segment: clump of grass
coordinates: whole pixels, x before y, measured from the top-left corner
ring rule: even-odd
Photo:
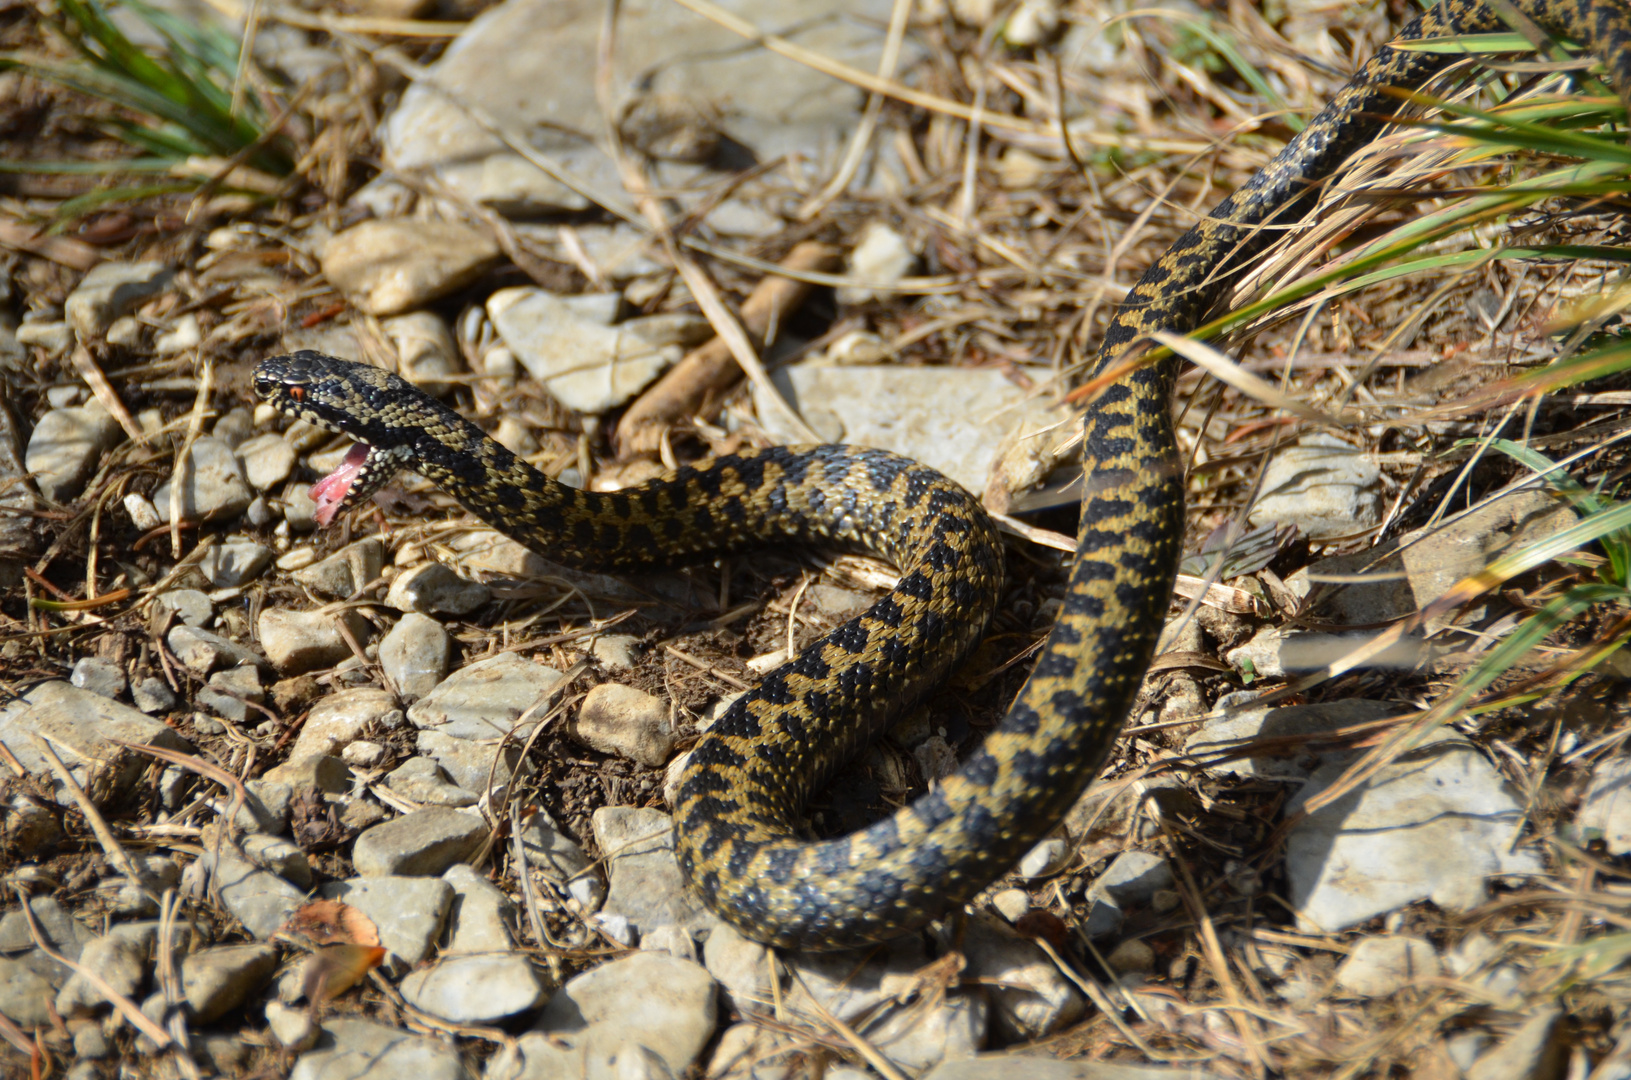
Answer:
[[[242,45],[232,33],[214,24],[194,25],[136,0],[122,0],[160,38],[163,47],[150,54],[129,39],[98,0],[58,0],[59,13],[45,20],[78,55],[66,60],[22,52],[0,53],[0,70],[17,70],[117,105],[137,119],[117,118],[106,122],[105,131],[141,153],[137,157],[110,161],[16,162],[0,164],[5,171],[134,174],[159,172],[174,174],[193,158],[227,159],[278,179],[290,175],[295,165],[286,139],[276,133],[258,94],[242,92]],[[198,187],[205,179],[194,174],[170,183],[107,190],[63,204],[65,216],[113,198],[130,198]]]

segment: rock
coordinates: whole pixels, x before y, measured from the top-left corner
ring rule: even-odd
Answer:
[[[1569,1041],[1560,1030],[1562,1011],[1554,1005],[1536,1008],[1515,1032],[1479,1058],[1466,1073],[1467,1080],[1560,1080],[1566,1074],[1569,1057]]]
[[[255,424],[253,411],[241,405],[229,410],[216,421],[211,431],[214,437],[225,443],[238,454],[241,447],[254,433]]]
[[[454,891],[446,881],[435,877],[360,877],[323,885],[318,892],[324,899],[336,899],[356,908],[371,920],[378,931],[380,942],[403,966],[415,966],[427,956],[442,927],[453,901]]]
[[[1170,863],[1164,858],[1144,851],[1126,851],[1117,856],[1089,889],[1092,893],[1107,897],[1125,911],[1148,904],[1156,891],[1170,887],[1174,881]]]
[[[961,948],[967,962],[965,974],[989,986],[994,1030],[1002,1042],[1027,1041],[1049,1035],[1080,1018],[1087,1008],[1085,1000],[1038,945],[997,920],[981,915],[972,915],[967,922]]]
[[[381,329],[396,348],[398,373],[409,382],[434,394],[445,393],[452,385],[447,377],[459,374],[464,368],[448,324],[434,312],[418,311],[380,321]]]
[[[260,641],[272,665],[283,675],[294,674],[336,664],[352,655],[351,647],[340,628],[344,626],[359,645],[366,642],[368,623],[354,608],[335,611],[295,611],[267,606],[261,610],[257,623]]]
[[[1068,841],[1058,838],[1050,838],[1039,842],[1020,862],[1016,870],[1020,877],[1035,878],[1042,877],[1052,874],[1062,867],[1070,852]]]
[[[264,715],[251,710],[251,704],[264,704],[265,696],[255,667],[239,667],[211,674],[205,686],[200,688],[195,699],[197,703],[218,715],[239,724],[246,722],[252,715],[259,716]]]
[[[463,954],[502,953],[512,949],[514,944],[509,925],[515,914],[509,898],[497,887],[466,864],[456,864],[441,876],[455,892],[447,922],[446,943],[442,951],[444,956]]]
[[[1542,865],[1532,852],[1511,849],[1523,818],[1522,804],[1510,793],[1501,777],[1477,749],[1460,735],[1441,733],[1425,745],[1383,768],[1361,788],[1310,815],[1294,827],[1287,838],[1286,857],[1291,902],[1300,923],[1318,932],[1336,932],[1424,898],[1449,911],[1467,911],[1487,899],[1485,879],[1494,875],[1539,873]],[[1286,815],[1296,814],[1307,800],[1336,781],[1346,766],[1330,764],[1320,766],[1286,807]]]
[[[437,875],[472,854],[486,832],[486,825],[480,815],[463,813],[450,808],[430,807],[369,828],[356,839],[353,850],[353,861],[359,873],[365,877]]]
[[[1282,449],[1271,459],[1263,475],[1260,494],[1249,515],[1250,524],[1295,524],[1308,539],[1322,540],[1362,533],[1380,522],[1380,468],[1374,459],[1350,444],[1325,433],[1304,435],[1296,446]]]
[[[461,1024],[489,1024],[535,1007],[545,994],[524,953],[498,954],[445,956],[429,966],[413,970],[402,982],[400,988],[403,997],[412,1005],[442,1019]]]
[[[381,764],[387,756],[387,748],[381,743],[363,739],[354,741],[346,746],[341,753],[341,760],[354,768],[371,769]]]
[[[446,678],[431,692],[408,709],[407,717],[415,726],[458,739],[491,739],[503,736],[556,685],[562,675],[554,669],[512,653],[505,653],[472,663]]]
[[[1150,946],[1135,938],[1122,941],[1106,958],[1107,965],[1115,972],[1122,975],[1150,973],[1154,970],[1156,959],[1154,951]]]
[[[431,561],[401,573],[392,582],[385,599],[387,605],[399,611],[462,616],[470,614],[487,605],[491,598],[491,591],[484,585],[466,581],[442,564]]]
[[[342,760],[332,755],[320,754],[291,757],[266,772],[264,779],[286,786],[293,791],[308,791],[312,789],[331,794],[344,794],[351,789],[351,772]]]
[[[5,804],[5,816],[0,825],[0,832],[20,851],[43,855],[58,843],[65,835],[58,817],[48,808],[28,795],[16,795]]]
[[[609,1060],[616,1052],[640,1045],[656,1054],[674,1076],[689,1070],[714,1032],[717,1008],[714,980],[702,966],[661,953],[640,952],[605,963],[568,981],[545,1007],[536,1028],[564,1042],[587,1059],[591,1075],[613,1075]]]
[[[565,884],[584,875],[598,885],[599,880],[582,848],[562,832],[547,812],[539,808],[525,819],[522,828],[522,840],[530,866],[545,873],[554,882]]]
[[[922,1002],[904,1007],[896,995],[913,981],[929,960],[920,938],[903,938],[879,948],[846,952],[792,954],[786,961],[796,974],[785,994],[786,1008],[796,1015],[820,1015],[815,1003],[835,1017],[867,1017],[866,1036],[869,1043],[904,1070],[915,1074],[941,1061],[970,1056],[986,1042],[990,1004],[984,992],[953,989],[933,1004]],[[745,986],[730,986],[732,998],[741,1003],[746,997]]]
[[[154,340],[154,351],[161,356],[167,356],[185,352],[196,347],[202,343],[203,337],[202,330],[196,314],[189,312],[176,319],[170,330],[159,333]]]
[[[918,264],[918,257],[901,234],[882,221],[873,220],[863,227],[848,260],[850,276],[864,283],[890,286],[912,272]],[[880,293],[863,286],[843,286],[836,292],[839,303],[846,305],[861,304],[878,297]]]
[[[0,958],[0,1013],[26,1029],[40,1027],[49,1029],[52,1023],[51,1006],[56,989],[51,982],[22,960]]]
[[[312,707],[290,751],[290,759],[338,752],[371,729],[396,727],[403,720],[394,696],[381,688],[364,686],[343,690],[325,697]]]
[[[651,768],[660,768],[672,754],[677,735],[670,720],[669,706],[664,700],[634,688],[615,683],[606,683],[593,688],[582,702],[577,718],[568,728],[569,733],[579,741],[600,752],[626,758]]]
[[[173,692],[163,679],[150,676],[138,680],[130,686],[132,699],[138,709],[147,714],[165,714],[176,706],[176,698]]]
[[[1388,622],[1413,613],[1442,595],[1459,580],[1476,573],[1497,558],[1557,533],[1577,520],[1574,512],[1543,491],[1525,490],[1504,495],[1446,523],[1430,532],[1415,532],[1357,554],[1320,560],[1286,578],[1286,587],[1305,602],[1303,610],[1331,623],[1360,625]],[[1427,632],[1438,631],[1458,615],[1448,611],[1427,623]]]
[[[1002,37],[1008,44],[1017,48],[1028,48],[1042,43],[1054,35],[1060,21],[1058,0],[1022,0],[1003,24]]]
[[[1081,1060],[1060,1060],[1016,1054],[994,1053],[968,1057],[943,1063],[924,1075],[922,1080],[1216,1080],[1218,1075],[1193,1067],[1161,1067]]]
[[[346,546],[328,557],[293,574],[295,580],[317,595],[337,599],[347,599],[365,586],[380,578],[383,566],[383,546],[377,538],[370,537]]]
[[[675,857],[672,818],[654,809],[619,806],[598,808],[591,817],[597,845],[606,858],[610,884],[603,912],[627,918],[641,935],[660,926],[673,925],[694,936],[724,924],[705,908],[685,884]]]
[[[278,434],[269,433],[256,436],[241,443],[235,451],[241,462],[246,480],[256,491],[269,491],[286,481],[292,472],[297,460],[297,455],[293,447]]]
[[[146,532],[158,528],[162,522],[151,501],[143,494],[132,492],[124,496],[123,504],[133,524],[139,531]]]
[[[473,806],[479,801],[477,794],[453,784],[448,775],[435,761],[421,757],[414,757],[407,760],[384,778],[386,785],[407,799],[419,804],[452,807]]]
[[[181,482],[180,511],[183,520],[196,521],[235,517],[246,509],[254,496],[230,447],[212,435],[196,439],[188,453]],[[170,522],[172,479],[167,479],[154,494],[153,502],[161,520]]]
[[[123,669],[112,661],[98,657],[85,656],[76,661],[69,680],[74,687],[110,698],[116,698],[125,690],[126,679]]]
[[[1575,825],[1578,830],[1594,830],[1600,833],[1609,855],[1621,855],[1631,852],[1631,758],[1624,756],[1611,756],[1600,761],[1593,767],[1588,788],[1576,816]]]
[[[306,853],[291,841],[282,837],[260,833],[249,833],[241,838],[241,849],[248,859],[256,865],[282,877],[303,889],[310,889],[312,881],[312,872]]]
[[[49,741],[76,780],[99,806],[122,797],[147,769],[153,759],[119,745],[115,740],[187,752],[193,747],[170,727],[135,709],[63,681],[48,681],[30,689],[14,706],[0,712],[0,740],[28,772],[47,777],[65,804],[71,800],[31,737],[36,735]]]
[[[269,945],[252,944],[209,947],[182,957],[179,963],[179,975],[186,1000],[194,1020],[208,1024],[238,1005],[270,977],[277,964],[277,950]]]
[[[1030,894],[1023,889],[1013,888],[999,891],[991,899],[991,906],[1000,915],[1010,923],[1014,923],[1031,911],[1032,905]]]
[[[73,335],[70,327],[65,321],[26,321],[15,330],[15,339],[21,345],[39,347],[52,359],[63,356],[73,344]]]
[[[316,504],[309,494],[309,485],[294,483],[285,486],[281,495],[277,501],[281,506],[284,520],[293,532],[312,532],[317,526],[316,514],[317,510]]]
[[[467,115],[431,86],[445,86],[454,99],[484,110],[512,129],[528,131],[534,146],[593,190],[619,190],[618,170],[595,142],[580,135],[583,117],[598,115],[594,87],[600,11],[587,0],[564,3],[512,2],[486,11],[453,43],[431,69],[433,80],[408,88],[381,133],[387,160],[393,169],[430,174],[466,200],[523,218],[578,212],[591,206],[583,195],[559,183],[468,120]],[[620,27],[608,77],[614,87],[641,87],[641,98],[679,99],[704,117],[717,112],[715,102],[730,100],[729,125],[719,145],[743,147],[743,161],[767,161],[795,153],[812,162],[835,160],[858,117],[860,92],[803,68],[790,68],[771,54],[742,49],[738,38],[704,18],[659,4],[641,4]],[[866,71],[876,71],[890,8],[879,0],[851,3],[763,0],[737,10],[738,16],[764,28],[797,26],[798,44]],[[547,52],[555,60],[544,76],[520,58]],[[608,274],[614,269],[589,236],[582,237],[591,257]],[[497,90],[534,82],[537,92],[518,96]],[[625,95],[612,106],[621,118],[636,101]],[[917,48],[910,41],[900,64],[907,71]],[[697,167],[668,164],[682,174],[689,177]],[[696,149],[698,139],[681,137],[678,143]],[[644,272],[616,266],[621,274]],[[679,145],[670,138],[665,153]]]
[[[166,637],[166,642],[177,657],[188,669],[200,675],[206,675],[216,670],[251,664],[270,672],[271,666],[266,659],[254,651],[213,632],[196,627],[182,625],[172,627]]]
[[[502,289],[489,297],[486,307],[491,323],[518,360],[562,405],[585,414],[597,414],[625,403],[683,355],[686,346],[711,337],[706,321],[693,316],[658,315],[632,319],[615,326],[583,315],[581,307],[535,286]]]
[[[480,741],[447,736],[436,730],[419,732],[415,743],[418,752],[444,769],[458,787],[479,794],[487,792],[490,786],[493,798],[502,797],[519,756],[519,747],[512,742],[505,749],[502,757],[497,757],[498,746],[491,740]]]
[[[245,782],[247,797],[243,808],[235,820],[234,827],[244,831],[268,833],[274,835],[282,834],[288,827],[292,792],[290,785],[263,778]]]
[[[1450,975],[1483,992],[1494,1007],[1515,1010],[1521,1008],[1522,998],[1519,993],[1524,979],[1523,971],[1511,963],[1502,963],[1503,951],[1493,940],[1480,932],[1469,935],[1446,952],[1443,958],[1443,965]]]
[[[81,1059],[67,1074],[68,1080],[99,1080],[99,1075],[91,1061],[107,1057],[112,1053],[112,1049],[100,1025],[95,1023],[85,1023],[73,1032],[74,1055]]]
[[[70,959],[78,959],[84,945],[93,938],[91,933],[71,918],[67,910],[51,897],[41,896],[29,900],[29,907],[47,943]],[[21,910],[17,909],[6,913],[0,920],[0,953],[12,954],[32,950],[35,945],[27,918]]]
[[[590,644],[590,653],[601,666],[609,671],[624,671],[632,668],[636,662],[641,639],[634,635],[597,635]]]
[[[397,1028],[359,1020],[335,1018],[323,1024],[324,1037],[318,1048],[301,1055],[289,1075],[289,1080],[472,1080],[455,1046],[437,1039],[410,1034]]]
[[[923,463],[976,492],[983,490],[1000,446],[1011,431],[1024,423],[1035,429],[1058,421],[1041,399],[1029,395],[994,368],[901,367],[897,366],[842,367],[795,364],[776,369],[771,378],[781,393],[823,440],[883,448]],[[755,403],[764,428],[777,442],[804,442],[760,391],[755,392]]]
[[[437,687],[446,676],[452,658],[452,639],[439,622],[416,612],[407,612],[380,642],[379,660],[387,676],[405,701],[412,702],[424,697]]]
[[[499,258],[501,251],[491,231],[449,221],[366,220],[333,237],[322,252],[321,265],[324,276],[364,311],[375,316],[393,315],[419,308],[472,282]]]
[[[160,262],[102,262],[90,270],[63,304],[66,320],[82,342],[89,342],[105,335],[115,320],[132,311],[143,301],[164,291],[173,280],[174,272]]]
[[[1402,935],[1361,938],[1336,972],[1335,984],[1357,997],[1387,997],[1402,988],[1437,978],[1442,973],[1439,958],[1431,944],[1423,939]]]
[[[103,454],[117,445],[124,436],[120,424],[97,404],[51,410],[41,417],[29,438],[24,461],[25,467],[34,477],[41,494],[53,503],[65,503],[77,496],[98,465]]]
[[[155,605],[174,611],[177,618],[182,624],[193,627],[207,627],[214,618],[214,606],[208,595],[197,589],[171,589],[159,594],[155,599]]]
[[[318,1038],[318,1028],[309,1009],[292,1007],[275,1000],[266,1002],[265,1011],[268,1027],[280,1045],[289,1050],[299,1051],[310,1049]]]
[[[257,867],[223,844],[215,881],[219,889],[222,902],[255,938],[265,940],[271,937],[301,905],[305,898],[304,892],[279,875]],[[203,861],[208,865],[211,858],[206,854]]]
[[[1211,771],[1265,779],[1304,781],[1319,764],[1351,761],[1353,752],[1320,748],[1317,740],[1302,740],[1295,737],[1321,735],[1340,728],[1395,716],[1402,710],[1398,704],[1361,699],[1351,699],[1296,706],[1272,707],[1260,706],[1231,709],[1226,717],[1205,720],[1201,728],[1185,740],[1184,752],[1202,757],[1234,748],[1238,743],[1259,739],[1287,739],[1292,744],[1280,755],[1269,749],[1247,758],[1234,757],[1209,766]]]

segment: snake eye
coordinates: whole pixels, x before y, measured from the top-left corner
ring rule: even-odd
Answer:
[[[291,399],[298,403],[305,401],[305,391],[304,387],[296,385],[289,388],[288,392]]]

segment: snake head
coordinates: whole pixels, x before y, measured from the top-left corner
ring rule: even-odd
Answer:
[[[411,433],[405,436],[400,412],[404,405],[428,401],[420,391],[391,372],[306,350],[261,361],[253,373],[255,393],[287,416],[356,440],[340,467],[311,487],[310,496],[317,505],[316,520],[327,526],[341,511],[364,503],[412,459]]]

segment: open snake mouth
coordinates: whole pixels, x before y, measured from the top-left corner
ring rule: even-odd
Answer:
[[[339,467],[315,483],[310,489],[308,494],[317,507],[315,517],[320,526],[327,527],[344,507],[353,494],[353,486],[365,475],[373,448],[361,442],[352,445]]]

